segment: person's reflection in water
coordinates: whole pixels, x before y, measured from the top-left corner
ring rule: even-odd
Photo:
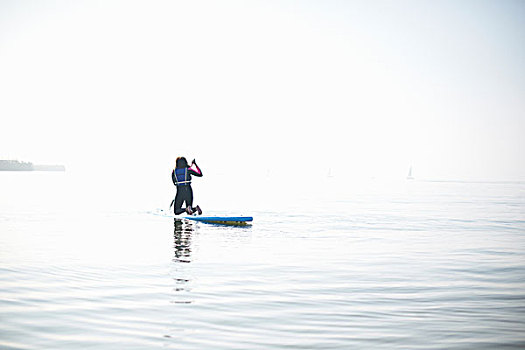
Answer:
[[[190,296],[188,286],[190,282],[187,272],[186,264],[191,262],[191,241],[193,230],[193,224],[190,222],[175,218],[174,221],[174,252],[172,276],[174,283],[173,289],[174,293],[170,302],[174,304],[190,304],[193,302]],[[171,335],[165,335],[165,337],[171,337]]]
[[[179,262],[187,263],[191,262],[191,241],[193,230],[193,223],[184,221],[180,219],[174,218],[174,246],[175,254],[174,261]]]

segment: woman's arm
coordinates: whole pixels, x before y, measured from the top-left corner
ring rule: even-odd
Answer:
[[[196,169],[191,168],[188,168],[188,170],[190,174],[198,177],[202,177],[203,175],[201,170],[197,164],[196,163],[194,159],[191,166],[195,165]]]

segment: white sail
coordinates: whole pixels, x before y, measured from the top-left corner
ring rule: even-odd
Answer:
[[[413,180],[414,178],[412,174],[412,166],[410,166],[409,171],[407,177],[408,180]]]

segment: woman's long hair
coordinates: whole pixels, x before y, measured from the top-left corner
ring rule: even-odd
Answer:
[[[178,157],[176,160],[176,168],[178,169],[182,168],[186,168],[188,167],[188,163],[185,157]]]

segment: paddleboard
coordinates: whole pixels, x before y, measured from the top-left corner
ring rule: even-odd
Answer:
[[[235,217],[225,216],[227,217],[217,216],[210,217],[202,216],[186,216],[182,218],[190,220],[207,223],[215,224],[228,225],[232,225],[243,226],[248,225],[252,220],[253,222],[253,217]]]

